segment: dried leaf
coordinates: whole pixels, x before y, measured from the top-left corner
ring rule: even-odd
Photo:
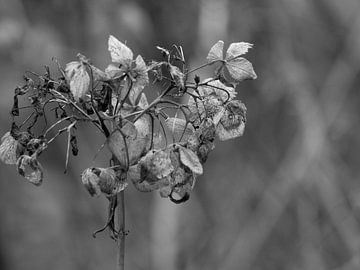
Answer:
[[[124,43],[120,42],[118,39],[111,35],[110,34],[108,41],[108,49],[111,55],[112,62],[118,63],[126,66],[130,66],[131,63],[133,58],[133,53],[131,49],[127,47]]]
[[[198,175],[204,174],[203,173],[203,168],[201,164],[197,155],[192,151],[191,150],[181,146],[179,148],[180,158],[181,162],[186,166],[194,173]]]
[[[241,101],[237,100],[233,100],[227,104],[225,112],[219,123],[216,128],[216,133],[220,140],[224,141],[230,139],[238,137],[243,135],[245,127],[246,119],[246,107]]]
[[[70,86],[70,90],[74,97],[76,101],[79,101],[79,99],[84,97],[88,91],[89,89],[90,82],[90,78],[86,70],[86,69],[85,65],[80,62],[78,62],[74,61],[67,64],[65,69],[65,73],[67,77],[67,80]]]
[[[186,138],[187,138],[194,133],[194,129],[192,125],[187,122],[186,121],[186,120],[174,117],[168,117],[165,122],[167,126],[172,133],[177,136],[182,137],[182,139],[186,140]]]
[[[37,161],[36,156],[21,155],[17,161],[17,167],[18,173],[24,177],[31,183],[37,186],[38,186],[42,183],[43,179],[43,172],[41,164]]]
[[[236,58],[230,61],[227,61],[225,65],[231,77],[237,82],[239,82],[248,79],[256,79],[257,77],[252,65],[247,59],[240,57],[241,58]]]
[[[6,132],[2,138],[1,137],[0,154],[0,160],[6,164],[7,164],[11,165],[16,164],[18,155],[18,142],[15,138],[11,136],[10,132]]]
[[[225,61],[231,61],[236,58],[247,53],[249,49],[253,47],[253,44],[252,44],[245,42],[240,42],[236,43],[231,43],[228,49],[227,49]]]
[[[223,50],[224,42],[221,40],[220,40],[214,45],[213,45],[208,54],[207,59],[209,63],[212,62],[220,60],[223,60]]]

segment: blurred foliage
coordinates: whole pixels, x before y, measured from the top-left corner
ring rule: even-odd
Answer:
[[[258,73],[258,79],[241,85],[238,89],[240,98],[248,105],[247,128],[242,138],[224,143],[212,153],[205,167],[205,173],[198,181],[196,191],[186,205],[176,206],[159,199],[157,194],[140,194],[130,187],[127,191],[127,226],[131,233],[127,236],[126,263],[128,269],[263,269],[360,269],[360,215],[359,153],[360,141],[356,124],[359,120],[360,22],[360,2],[356,0],[312,0],[252,1],[248,0],[128,1],[105,0],[43,1],[0,0],[0,87],[2,95],[0,102],[0,133],[4,134],[9,128],[9,113],[13,90],[21,81],[23,72],[30,69],[40,72],[42,64],[49,64],[54,56],[67,63],[79,52],[92,56],[92,61],[102,68],[109,60],[104,42],[110,33],[128,42],[135,53],[140,53],[147,59],[158,57],[155,45],[166,47],[175,43],[183,46],[188,59],[193,59],[194,66],[204,62],[209,47],[221,38],[228,43],[241,40],[256,44],[248,56]],[[102,143],[100,136],[83,130],[79,155],[66,176],[62,174],[65,151],[65,138],[41,157],[47,169],[45,183],[38,189],[21,180],[13,168],[0,164],[0,269],[112,269],[115,261],[115,244],[105,234],[93,239],[90,234],[104,222],[106,201],[92,199],[81,185],[79,174],[93,158],[92,154]],[[100,155],[96,161],[106,162],[108,157]]]

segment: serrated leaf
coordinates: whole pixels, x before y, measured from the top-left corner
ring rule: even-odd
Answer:
[[[114,36],[110,35],[108,41],[108,49],[110,53],[112,61],[113,62],[128,66],[130,65],[133,58],[133,54],[132,50],[125,45],[125,44],[121,42],[116,38]]]
[[[204,174],[203,173],[203,168],[200,162],[198,157],[194,152],[189,149],[179,146],[180,159],[183,165],[187,166],[192,172],[198,175]]]
[[[220,120],[216,128],[216,133],[220,140],[223,141],[238,137],[243,135],[245,127],[246,119],[246,107],[241,101],[237,100],[233,100],[227,104],[225,112],[223,116]]]
[[[41,164],[38,162],[35,156],[21,155],[17,161],[17,169],[19,174],[25,178],[31,183],[37,186],[38,186],[42,183],[43,179],[43,172]]]
[[[6,164],[12,165],[16,164],[17,160],[17,152],[18,144],[17,140],[13,137],[11,136],[10,132],[6,132],[2,138],[1,137],[0,154],[0,160]]]
[[[247,53],[249,49],[253,47],[253,44],[252,44],[245,42],[240,42],[236,43],[231,43],[228,49],[227,49],[225,61],[231,61],[236,58]]]
[[[224,42],[221,40],[220,40],[214,45],[213,45],[208,54],[206,59],[207,59],[209,63],[214,61],[223,60],[223,52]]]
[[[248,79],[256,79],[257,77],[252,65],[247,59],[240,57],[241,58],[236,58],[230,61],[227,61],[225,65],[231,77],[237,82],[239,82]]]
[[[67,80],[70,86],[70,90],[74,97],[76,101],[79,101],[79,99],[84,97],[88,91],[89,89],[90,82],[90,78],[86,70],[86,67],[80,62],[75,62],[75,61],[67,64],[65,69],[65,73],[67,78]]]
[[[172,133],[177,136],[182,136],[185,141],[187,137],[193,134],[195,130],[194,129],[192,125],[186,122],[186,120],[174,117],[170,117],[166,119],[165,122],[167,126]]]

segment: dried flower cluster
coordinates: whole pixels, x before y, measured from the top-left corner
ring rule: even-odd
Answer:
[[[131,181],[139,191],[148,191],[159,190],[161,196],[170,198],[175,203],[186,201],[195,184],[196,176],[203,174],[203,166],[215,144],[215,138],[226,140],[243,135],[246,119],[246,106],[236,98],[235,86],[240,82],[247,79],[255,79],[256,75],[250,62],[242,57],[253,45],[244,42],[232,43],[224,54],[222,41],[218,41],[210,50],[205,64],[192,70],[187,70],[182,46],[173,46],[172,50],[157,47],[162,55],[163,61],[145,62],[142,56],[138,55],[135,59],[131,49],[111,35],[107,43],[112,62],[104,71],[94,66],[85,56],[78,54],[78,61],[70,62],[63,69],[56,60],[60,77],[55,79],[48,66],[44,75],[32,73],[25,77],[25,85],[15,88],[14,101],[11,113],[13,119],[11,129],[1,138],[0,153],[0,160],[8,164],[16,165],[18,172],[33,184],[40,185],[43,179],[43,170],[38,158],[43,151],[62,133],[67,133],[68,140],[65,166],[67,168],[70,150],[74,156],[78,153],[76,130],[79,122],[90,123],[103,133],[106,139],[106,145],[112,155],[110,167],[92,167],[84,170],[81,176],[83,184],[92,196],[103,194],[110,198],[126,188]],[[202,80],[196,75],[192,76],[196,70],[217,64],[214,77]],[[165,88],[149,103],[143,89],[150,85],[160,85]],[[19,97],[27,97],[27,105],[19,106]]]

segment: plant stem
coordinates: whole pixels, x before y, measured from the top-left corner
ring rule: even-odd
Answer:
[[[117,258],[117,265],[116,269],[119,270],[123,270],[125,269],[124,265],[125,259],[125,234],[126,236],[125,229],[125,199],[124,190],[117,195],[117,207],[118,227],[118,232],[119,232],[117,240],[118,251]]]

